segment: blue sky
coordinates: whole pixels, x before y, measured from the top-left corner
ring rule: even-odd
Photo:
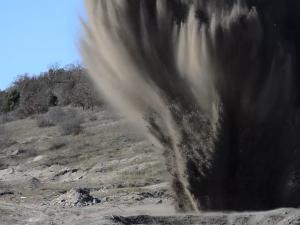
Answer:
[[[79,15],[83,16],[84,12],[83,4],[83,0],[1,0],[0,17],[0,89],[4,89],[8,87],[17,76],[25,73],[32,74],[38,74],[48,69],[51,65],[56,64],[63,66],[72,63],[79,63],[80,59],[77,48],[77,44],[80,36],[80,28]]]

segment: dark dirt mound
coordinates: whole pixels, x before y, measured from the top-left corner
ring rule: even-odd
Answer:
[[[167,216],[154,216],[144,215],[124,217],[122,216],[113,216],[109,218],[114,224],[123,225],[134,225],[132,224],[141,225],[180,225],[184,224],[189,225],[229,225],[249,225],[253,224],[258,225],[262,224],[267,225],[272,225],[276,224],[285,225],[300,225],[300,213],[293,210],[278,209],[280,210],[276,210],[262,213],[263,212],[249,213],[232,213],[228,214],[222,213],[205,213],[201,215],[189,215]]]

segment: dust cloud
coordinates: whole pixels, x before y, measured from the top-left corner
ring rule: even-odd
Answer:
[[[81,53],[90,75],[102,94],[115,109],[123,113],[148,137],[163,149],[168,169],[173,179],[172,185],[177,197],[178,209],[182,211],[221,210],[258,210],[285,207],[300,206],[300,154],[298,136],[300,129],[299,110],[298,75],[299,25],[297,1],[222,0],[86,0],[87,21],[83,23],[84,33],[81,43]]]

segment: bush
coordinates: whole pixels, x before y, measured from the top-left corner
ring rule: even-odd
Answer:
[[[87,77],[82,75],[78,80],[74,86],[72,90],[71,101],[74,106],[77,106],[82,107],[83,110],[91,109],[93,110],[95,106],[100,105],[100,101],[97,93],[95,88],[92,83]]]
[[[77,134],[81,133],[82,129],[81,125],[81,121],[75,118],[68,118],[68,119],[61,123],[60,126],[61,130],[63,135],[79,135]]]
[[[19,91],[15,89],[13,89],[5,93],[5,94],[2,98],[2,108],[3,112],[8,112],[12,111],[17,107],[19,103],[20,95]]]
[[[62,122],[66,117],[67,117],[69,116],[65,114],[67,113],[60,107],[52,107],[54,108],[50,108],[50,109],[46,115],[48,120],[52,122],[54,124],[58,124]]]
[[[4,105],[6,93],[5,91],[0,91],[0,113],[4,112]]]
[[[83,121],[83,120],[80,114],[76,110],[72,109],[68,109],[66,113],[66,115],[63,121],[60,122],[59,125],[61,129],[63,135],[77,135],[82,132],[82,127],[81,125]]]
[[[98,118],[97,115],[93,114],[89,116],[89,120],[91,121],[95,121],[99,119]]]
[[[49,88],[45,82],[44,81],[43,77],[33,77],[31,78],[27,76],[21,76],[15,83],[16,87],[18,87],[20,94],[20,103],[19,105],[20,111],[25,117],[31,115],[40,113],[44,113],[48,111],[49,104],[50,92]]]
[[[19,77],[9,89],[0,92],[0,113],[17,112],[14,116],[14,119],[21,118],[26,118],[26,117],[47,112],[50,107],[63,106],[70,105],[83,108],[84,110],[89,109],[94,109],[94,107],[101,105],[101,101],[92,83],[86,75],[86,71],[83,67],[76,65],[71,65],[64,68],[52,68],[38,76],[30,76],[26,74]]]
[[[56,125],[53,123],[54,122],[50,120],[47,114],[42,114],[44,115],[38,115],[36,118],[38,126],[39,127],[41,128],[46,127],[50,127]]]
[[[47,127],[54,126],[60,123],[64,120],[66,116],[65,113],[61,107],[52,107],[54,108],[50,108],[50,109],[46,114],[38,115],[36,118],[38,126],[39,127]]]
[[[38,126],[41,127],[47,127],[57,125],[60,129],[63,135],[75,135],[79,134],[82,130],[81,123],[82,125],[83,119],[82,117],[76,109],[70,108],[65,110],[60,107],[52,107],[54,108],[50,108],[49,112],[47,113],[36,117]]]

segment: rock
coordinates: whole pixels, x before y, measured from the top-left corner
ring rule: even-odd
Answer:
[[[110,200],[111,199],[107,196],[105,197],[103,197],[102,200],[104,202],[109,202]]]
[[[13,195],[14,195],[14,192],[12,191],[0,191],[0,196]]]
[[[57,205],[72,207],[74,206],[76,207],[80,207],[92,205],[97,204],[101,202],[100,199],[92,197],[90,194],[90,190],[86,188],[81,188],[77,189],[72,189],[68,192],[62,195],[61,196],[54,200],[54,204]]]
[[[11,167],[3,170],[0,170],[0,180],[1,178],[2,177],[6,175],[11,175],[15,173],[15,169]]]
[[[76,169],[64,168],[57,173],[57,171],[55,174],[52,178],[52,180],[60,181],[62,182],[73,181],[81,179],[83,179],[83,178],[85,174],[82,170],[78,169]]]
[[[31,189],[35,189],[39,188],[42,184],[41,184],[40,180],[34,177],[32,178],[31,178],[29,182],[29,186]]]
[[[58,177],[62,176],[70,172],[70,170],[65,170],[61,171],[58,173],[54,175],[53,179],[57,178]]]
[[[31,161],[36,162],[41,160],[45,157],[42,155],[38,155],[40,156],[37,156]]]
[[[119,189],[124,188],[127,186],[123,183],[118,183],[120,184],[115,184],[115,187]]]
[[[25,154],[27,151],[28,150],[22,149],[17,149],[19,150],[15,150],[11,155],[13,156],[17,156]]]
[[[145,192],[137,193],[138,197],[139,195],[142,199],[153,198],[160,198],[165,196],[165,192],[163,191],[156,191],[152,193],[150,192]]]

